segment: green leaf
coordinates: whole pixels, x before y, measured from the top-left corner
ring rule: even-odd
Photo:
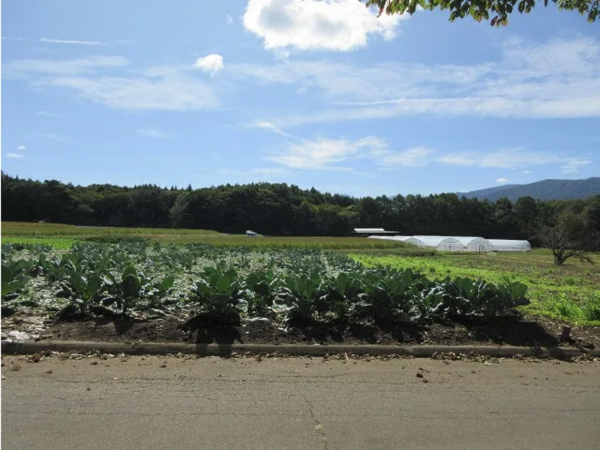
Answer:
[[[508,287],[509,292],[512,298],[518,299],[523,298],[525,298],[528,289],[526,285],[522,283],[516,282],[512,282]]]
[[[72,287],[74,292],[78,295],[84,295],[87,290],[87,280],[78,272],[72,272],[69,277],[69,281]]]
[[[175,278],[175,277],[171,275],[163,279],[157,286],[157,287],[161,292],[165,292],[172,288],[174,284]]]
[[[139,279],[134,275],[129,274],[125,276],[122,282],[123,284],[123,293],[125,297],[138,297],[139,293],[140,285]]]
[[[131,275],[133,275],[137,277],[137,270],[135,266],[131,264],[127,266],[126,266],[122,274],[122,279],[124,280],[126,276]]]
[[[89,278],[88,276],[87,285],[87,291],[90,298],[94,296],[101,290],[103,286],[103,282],[102,278],[98,275],[96,274],[92,274]]]
[[[337,288],[343,296],[345,292],[350,280],[348,274],[344,272],[340,272],[335,280],[336,288]]]

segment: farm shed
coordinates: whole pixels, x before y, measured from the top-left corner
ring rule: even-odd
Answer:
[[[355,228],[352,233],[353,235],[360,236],[386,235],[395,235],[399,233],[396,231],[387,231],[382,228]]]
[[[526,252],[531,251],[531,246],[529,242],[525,240],[510,240],[490,239],[489,241],[493,246],[493,251],[502,252]]]

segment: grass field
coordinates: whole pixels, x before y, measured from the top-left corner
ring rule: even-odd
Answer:
[[[66,237],[75,239],[80,238],[84,239],[88,237],[103,236],[131,237],[148,236],[179,235],[179,236],[198,235],[215,235],[219,232],[207,230],[171,229],[149,228],[130,228],[108,227],[89,227],[59,224],[39,223],[17,222],[1,222],[2,237]]]
[[[35,223],[2,222],[2,243],[20,242],[27,243],[43,243],[62,248],[67,241],[115,242],[121,239],[134,238],[145,238],[165,244],[171,244],[182,245],[190,243],[210,244],[217,247],[237,247],[242,246],[255,248],[274,249],[288,248],[303,249],[348,250],[381,250],[390,249],[402,254],[415,255],[433,254],[433,251],[421,249],[415,246],[401,242],[349,237],[248,237],[244,235],[229,235],[207,230],[128,228],[77,227],[70,225]]]
[[[549,317],[565,319],[580,325],[600,326],[600,264],[592,265],[570,259],[563,267],[554,267],[551,251],[544,249],[538,249],[528,253],[452,254],[439,254],[431,257],[407,257],[391,255],[350,254],[354,259],[368,266],[379,264],[404,269],[408,268],[425,273],[432,277],[465,277],[478,278],[493,282],[518,281],[525,283],[528,287],[528,296],[533,302],[523,311],[534,316],[540,314]],[[596,257],[596,262],[600,263],[600,257]]]

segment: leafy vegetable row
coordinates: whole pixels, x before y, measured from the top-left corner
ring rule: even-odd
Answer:
[[[76,244],[69,252],[59,255],[42,246],[2,246],[2,296],[5,301],[15,300],[25,290],[29,279],[42,277],[55,289],[54,295],[67,301],[61,316],[100,314],[126,315],[134,310],[169,309],[173,304],[194,308],[212,321],[229,324],[238,322],[243,317],[268,317],[278,322],[292,324],[329,323],[333,322],[389,324],[396,323],[419,323],[438,320],[453,316],[493,316],[503,314],[515,306],[527,304],[526,286],[520,283],[496,284],[465,278],[431,280],[424,275],[409,270],[401,271],[387,267],[366,268],[343,255],[313,251],[259,251],[243,249],[219,249],[204,245],[192,245],[185,247],[160,247],[137,241],[113,245],[95,244]]]

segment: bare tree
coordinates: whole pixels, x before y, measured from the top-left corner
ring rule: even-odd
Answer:
[[[586,217],[582,214],[578,214],[571,210],[567,210],[562,212],[553,225],[544,224],[538,227],[538,231],[535,237],[545,247],[549,248],[552,252],[554,259],[554,265],[561,266],[566,261],[571,258],[575,258],[583,262],[587,262],[593,264],[592,254],[600,248],[600,237],[598,233],[588,227],[586,221]]]

